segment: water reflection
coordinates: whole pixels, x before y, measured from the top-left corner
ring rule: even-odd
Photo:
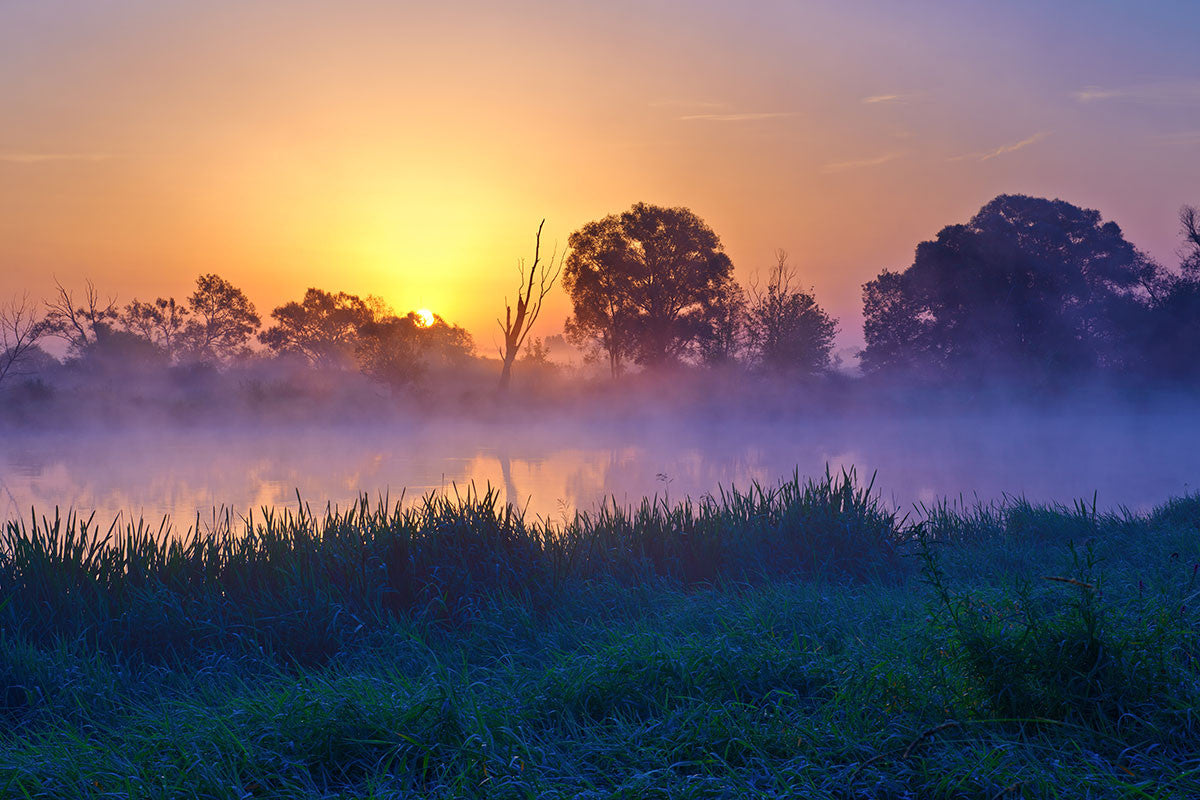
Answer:
[[[1159,415],[1139,418],[933,419],[816,420],[782,423],[649,422],[591,427],[449,425],[155,432],[7,437],[0,452],[0,513],[5,519],[71,506],[110,521],[120,512],[156,519],[169,514],[180,528],[224,505],[244,514],[253,509],[295,507],[297,493],[314,506],[348,506],[362,493],[394,499],[489,485],[532,515],[557,519],[610,497],[624,506],[647,496],[697,497],[729,485],[772,484],[798,469],[804,476],[855,465],[864,476],[878,471],[877,486],[887,503],[902,510],[943,496],[994,499],[1004,493],[1065,502],[1098,494],[1101,507],[1146,508],[1193,489],[1200,468],[1200,430],[1185,418]]]

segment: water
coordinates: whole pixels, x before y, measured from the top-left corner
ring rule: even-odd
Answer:
[[[241,515],[265,507],[296,507],[297,491],[314,509],[351,504],[362,493],[395,499],[489,484],[530,515],[558,519],[611,497],[624,506],[645,496],[698,497],[727,485],[772,484],[798,470],[806,476],[853,466],[868,479],[873,472],[883,501],[902,510],[943,497],[992,500],[1006,494],[1065,503],[1097,497],[1100,508],[1146,510],[1170,497],[1193,492],[1200,481],[1200,428],[1185,415],[1161,415],[1016,418],[819,419],[748,423],[667,421],[596,424],[494,425],[441,423],[381,426],[72,433],[7,436],[0,445],[0,517],[6,519],[73,507],[106,522],[121,514],[157,520],[168,514],[179,529],[225,505]]]

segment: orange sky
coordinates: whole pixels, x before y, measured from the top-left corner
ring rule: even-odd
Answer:
[[[264,314],[312,286],[382,296],[400,311],[426,306],[472,330],[482,351],[492,352],[496,316],[542,216],[551,245],[585,222],[642,201],[691,207],[720,234],[743,282],[784,247],[821,302],[842,321],[841,347],[860,342],[859,286],[883,268],[908,265],[915,245],[1004,191],[1048,195],[1100,209],[1153,255],[1173,265],[1179,205],[1200,200],[1200,59],[1191,41],[1200,13],[1177,3],[1010,3],[1001,8],[939,0],[907,3],[669,2],[442,4],[143,0],[0,2],[0,296],[48,293],[53,275],[74,286],[87,276],[122,300],[186,294],[197,273],[215,271],[243,288]],[[557,291],[535,335],[560,332],[568,301]]]

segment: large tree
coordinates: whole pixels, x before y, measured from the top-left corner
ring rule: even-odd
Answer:
[[[1117,224],[1103,221],[1099,212],[1061,201],[1004,194],[987,203],[967,224],[945,226],[934,240],[919,244],[912,266],[900,274],[886,272],[864,286],[864,369],[876,371],[905,366],[964,378],[1009,371],[1029,378],[1059,376],[1106,367],[1116,368],[1130,360],[1134,336],[1129,324],[1148,303],[1148,287],[1153,285],[1157,267],[1127,242]]]
[[[631,356],[639,363],[652,367],[676,361],[692,350],[709,327],[709,319],[720,295],[728,291],[732,280],[732,265],[716,234],[695,214],[686,208],[666,208],[640,203],[625,212],[588,223],[569,237],[571,252],[566,261],[562,280],[574,306],[566,329],[577,343],[592,342],[607,354],[614,374],[619,371],[623,359]]]

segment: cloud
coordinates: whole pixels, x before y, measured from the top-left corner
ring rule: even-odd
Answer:
[[[1171,133],[1159,134],[1152,136],[1151,139],[1156,142],[1169,145],[1183,145],[1200,144],[1200,130],[1194,131],[1184,131]]]
[[[717,109],[727,107],[727,103],[711,101],[675,99],[663,99],[659,100],[648,102],[649,107],[656,108],[683,108],[706,109]]]
[[[800,112],[737,112],[733,113],[726,113],[694,114],[682,116],[678,119],[690,121],[699,120],[721,122],[734,122],[764,120],[794,117]]]
[[[900,101],[906,99],[909,95],[901,94],[880,94],[862,98],[861,102],[865,104],[874,104],[894,102]]]
[[[1079,103],[1089,103],[1113,100],[1144,104],[1165,105],[1183,105],[1200,104],[1200,82],[1188,82],[1162,83],[1120,88],[1113,87],[1088,86],[1072,93],[1072,97]]]
[[[891,161],[900,157],[901,153],[890,153],[879,156],[868,158],[828,163],[822,167],[821,172],[826,174],[830,174],[850,170],[877,166]]]
[[[974,160],[982,162],[1023,149],[1049,136],[1052,131],[1042,131],[1017,142],[1003,145],[991,150],[960,155],[952,157],[948,161]]]
[[[103,153],[49,153],[27,152],[0,152],[0,163],[25,164],[34,164],[52,162],[78,161],[87,162],[97,162],[111,160],[118,157],[114,155]]]

